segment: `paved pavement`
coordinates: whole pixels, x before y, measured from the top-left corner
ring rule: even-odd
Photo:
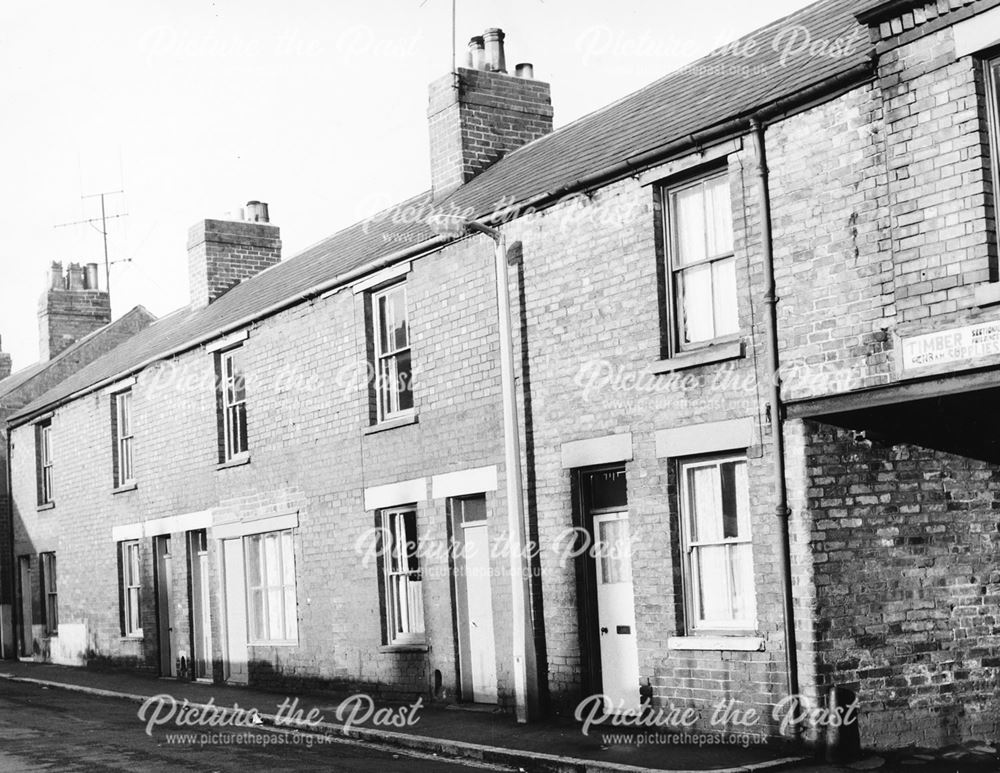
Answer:
[[[797,762],[802,758],[779,746],[751,743],[744,747],[739,744],[686,745],[658,740],[650,743],[614,742],[595,729],[586,737],[574,721],[557,721],[518,726],[509,715],[496,712],[471,711],[424,705],[419,712],[419,722],[411,727],[386,729],[368,721],[350,729],[351,738],[427,754],[478,761],[537,773],[641,773],[645,771],[729,771],[733,773],[758,773]],[[108,671],[15,661],[0,661],[0,696],[11,678],[50,683],[52,687],[122,696],[139,703],[148,697],[166,693],[177,700],[226,707],[256,708],[269,723],[286,696],[252,689],[160,679],[128,671]],[[344,735],[343,722],[336,721],[337,708],[348,694],[295,694],[304,717],[314,708],[325,718],[317,732],[339,736]],[[379,703],[379,708],[394,707],[390,704]]]
[[[15,773],[38,771],[58,771],[62,773],[116,771],[334,771],[352,773],[482,773],[485,767],[422,756],[404,755],[353,742],[317,743],[315,739],[298,738],[264,729],[243,732],[241,743],[222,738],[209,739],[201,729],[189,734],[156,726],[151,737],[137,716],[137,704],[119,699],[44,687],[34,684],[5,681],[0,687],[0,772]],[[209,729],[218,736],[226,734],[224,729]]]
[[[266,749],[261,739],[229,754],[231,744],[209,744],[202,748],[164,748],[166,730],[204,732],[205,728],[177,728],[174,721],[155,728],[155,755],[136,710],[148,697],[165,694],[182,703],[258,709],[267,725],[274,725],[277,709],[287,696],[251,689],[159,679],[132,672],[95,670],[15,661],[0,661],[0,701],[10,700],[11,690],[50,688],[44,695],[61,696],[45,702],[69,722],[78,722],[77,712],[105,712],[115,705],[118,719],[106,737],[138,738],[134,749],[153,755],[138,768],[157,770],[163,759],[164,769],[191,763],[208,770],[273,770],[275,761],[304,758],[290,767],[309,770],[313,760],[326,770],[396,770],[394,755],[419,755],[401,760],[407,771],[466,769],[443,761],[447,758],[461,758],[466,765],[486,763],[488,768],[548,773],[655,773],[663,770],[762,773],[790,767],[801,773],[849,773],[860,770],[915,773],[998,773],[1000,758],[994,745],[982,741],[946,749],[909,749],[882,756],[870,754],[861,761],[842,766],[819,764],[784,746],[752,742],[704,745],[679,744],[658,738],[645,743],[614,741],[595,729],[586,737],[574,722],[554,721],[518,727],[507,714],[422,705],[416,725],[390,728],[378,727],[369,719],[346,731],[336,712],[348,695],[321,693],[292,695],[303,717],[313,710],[324,720],[313,728],[315,734],[298,734],[279,742],[271,727]],[[20,739],[21,721],[10,719],[6,703],[0,702],[0,772],[10,769],[4,756],[41,743],[36,736]],[[66,694],[83,701],[101,699],[91,710],[59,708],[70,704]],[[127,759],[134,745],[123,742],[112,753]],[[380,702],[377,707],[398,713],[404,706]],[[354,747],[330,743],[346,735]],[[130,765],[81,769],[136,769]],[[232,732],[224,728],[207,728],[209,732]],[[61,763],[47,769],[63,769]]]

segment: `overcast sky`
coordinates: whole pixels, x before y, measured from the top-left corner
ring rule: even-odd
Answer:
[[[451,0],[181,0],[136,2],[6,0],[0,7],[0,220],[0,337],[17,370],[37,360],[37,305],[50,261],[102,262],[103,250],[98,228],[85,225],[56,229],[55,224],[99,216],[99,199],[81,199],[81,194],[125,190],[106,198],[107,212],[129,214],[109,221],[109,247],[111,266],[112,305],[115,318],[141,303],[160,316],[187,303],[186,238],[188,226],[205,217],[218,217],[254,198],[269,202],[272,222],[280,226],[285,258],[377,209],[429,188],[426,116],[427,84],[451,69]],[[702,0],[695,3],[661,0],[458,0],[457,35],[460,58],[470,37],[493,25],[506,30],[507,63],[534,62],[536,78],[551,82],[557,128],[629,93],[728,41],[808,4],[802,0]]]

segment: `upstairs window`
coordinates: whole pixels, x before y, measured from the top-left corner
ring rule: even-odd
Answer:
[[[425,640],[422,584],[417,535],[416,511],[412,508],[386,509],[379,514],[381,534],[381,549],[379,553],[381,564],[380,586],[384,613],[384,644],[391,645],[422,644]]]
[[[133,464],[132,396],[131,389],[116,394],[112,396],[113,410],[112,414],[114,442],[113,451],[114,473],[114,484],[116,488],[134,483]]]
[[[53,454],[51,432],[51,419],[36,424],[36,460],[38,484],[38,505],[44,505],[53,503]]]
[[[717,631],[753,631],[756,626],[755,592],[746,458],[730,457],[683,462],[680,466],[680,512],[688,627],[690,634]]]
[[[994,205],[994,217],[1000,208],[1000,203],[996,200],[1000,192],[1000,56],[984,61],[984,68],[986,92],[986,114],[989,130],[989,136]],[[990,281],[997,281],[997,268],[995,260],[991,264]]]
[[[733,243],[733,227],[728,175],[723,172],[711,176],[665,189],[667,229],[668,276],[671,330],[671,348],[674,353],[697,347],[738,332],[736,268]]]
[[[45,552],[40,554],[41,576],[42,609],[44,617],[45,630],[48,635],[55,635],[59,632],[57,584],[56,556],[55,552]]]
[[[218,356],[220,457],[222,462],[227,462],[245,458],[248,452],[244,353],[241,346],[221,352]]]
[[[411,360],[405,284],[398,284],[372,295],[372,313],[374,332],[375,376],[375,388],[377,403],[377,417],[379,422],[408,415],[414,407],[411,380]]]

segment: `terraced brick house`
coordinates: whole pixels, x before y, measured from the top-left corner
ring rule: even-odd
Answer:
[[[36,658],[57,650],[73,663],[125,665],[170,676],[256,685],[360,687],[374,694],[499,705],[522,714],[570,713],[589,694],[616,708],[694,706],[707,728],[714,704],[730,697],[759,711],[769,734],[790,733],[774,713],[793,693],[818,706],[859,701],[861,741],[871,746],[945,742],[1000,732],[998,380],[1000,311],[994,203],[998,133],[994,54],[1000,41],[1000,10],[992,0],[876,3],[823,0],[555,132],[548,87],[523,66],[508,74],[502,33],[495,29],[471,41],[469,64],[430,86],[432,188],[285,260],[265,206],[252,202],[243,221],[207,220],[193,227],[188,245],[192,300],[10,416],[14,557],[58,561],[58,628],[44,628],[36,616],[54,591],[43,583],[19,627]],[[503,318],[511,316],[520,465],[508,463],[504,429]],[[512,512],[523,510],[526,572],[510,557]],[[433,231],[427,217],[460,214],[474,225],[456,237]],[[520,509],[505,492],[518,465],[524,492]],[[498,295],[494,267],[499,247],[510,295]]]

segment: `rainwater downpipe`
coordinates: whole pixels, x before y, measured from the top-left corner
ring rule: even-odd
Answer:
[[[773,257],[772,225],[765,138],[766,127],[755,116],[750,122],[755,152],[761,232],[761,247],[765,285],[764,301],[766,310],[765,321],[768,394],[772,441],[774,503],[779,529],[779,560],[782,588],[786,678],[788,696],[798,696],[799,690],[791,565],[789,522],[790,516],[785,475],[785,457],[783,433],[784,408],[782,403],[777,328],[777,301]]]

